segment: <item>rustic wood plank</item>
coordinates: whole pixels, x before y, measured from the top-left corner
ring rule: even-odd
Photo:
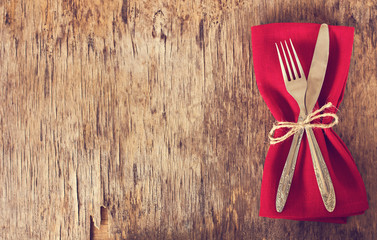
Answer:
[[[246,1],[150,1],[120,0],[116,1],[84,0],[41,1],[12,0],[0,2],[0,48],[0,127],[1,133],[0,202],[0,239],[87,239],[98,232],[92,226],[101,226],[101,205],[108,209],[108,220],[103,216],[102,225],[108,226],[110,239],[371,239],[376,231],[376,171],[374,157],[376,153],[376,58],[377,2],[372,0],[356,1],[268,1],[264,0]],[[371,207],[364,215],[350,218],[348,224],[341,225],[258,218],[260,185],[267,146],[267,135],[273,119],[259,94],[253,73],[250,31],[250,26],[267,23],[295,21],[355,26],[355,42],[345,97],[340,109],[341,124],[335,128],[348,146],[365,182]]]

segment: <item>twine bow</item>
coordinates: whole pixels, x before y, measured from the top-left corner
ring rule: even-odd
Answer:
[[[270,144],[275,144],[281,142],[285,140],[296,133],[302,129],[315,128],[320,128],[324,129],[334,127],[339,121],[338,116],[334,113],[326,113],[318,114],[324,110],[335,106],[330,102],[329,102],[323,106],[319,109],[307,115],[307,116],[303,121],[293,122],[279,122],[275,123],[269,133]],[[315,120],[324,117],[332,117],[333,121],[329,124],[317,123],[311,123]],[[273,135],[276,130],[282,128],[291,128],[287,133],[280,137],[274,137]]]

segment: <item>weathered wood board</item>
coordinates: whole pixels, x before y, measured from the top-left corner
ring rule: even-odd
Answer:
[[[90,239],[103,239],[93,225],[100,226],[101,206],[106,206],[108,217],[104,217],[109,239],[372,239],[377,229],[376,193],[377,115],[376,109],[377,73],[377,1],[370,0],[358,1],[278,1],[260,0],[202,1],[72,0],[52,1],[0,0],[0,200],[0,239]],[[354,48],[344,101],[340,107],[341,122],[335,129],[348,146],[364,179],[371,207],[364,215],[350,218],[346,225],[266,219],[258,217],[260,188],[265,155],[268,148],[267,134],[274,121],[258,91],[253,72],[250,26],[274,22],[312,22],[355,27]]]

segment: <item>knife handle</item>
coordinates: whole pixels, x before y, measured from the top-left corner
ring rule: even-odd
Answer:
[[[276,201],[276,209],[279,213],[283,211],[290,189],[294,173],[297,160],[298,153],[304,131],[302,128],[301,130],[296,133],[293,138],[289,152],[282,172],[277,192]]]
[[[305,128],[306,131],[312,159],[313,163],[314,170],[321,196],[324,203],[325,207],[328,212],[332,212],[334,209],[336,204],[336,200],[335,193],[331,178],[327,167],[320,149],[315,137],[313,130],[310,128]]]

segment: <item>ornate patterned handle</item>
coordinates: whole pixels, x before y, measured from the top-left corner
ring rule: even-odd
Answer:
[[[276,208],[277,212],[282,212],[284,208],[286,201],[287,200],[295,169],[298,153],[304,131],[301,129],[295,134],[286,160],[280,180],[277,192],[276,201]]]
[[[309,145],[313,163],[314,170],[321,196],[325,206],[328,212],[334,211],[336,203],[335,193],[331,178],[329,174],[328,169],[325,162],[320,149],[317,142],[314,134],[311,128],[306,128],[306,131],[308,138]]]

